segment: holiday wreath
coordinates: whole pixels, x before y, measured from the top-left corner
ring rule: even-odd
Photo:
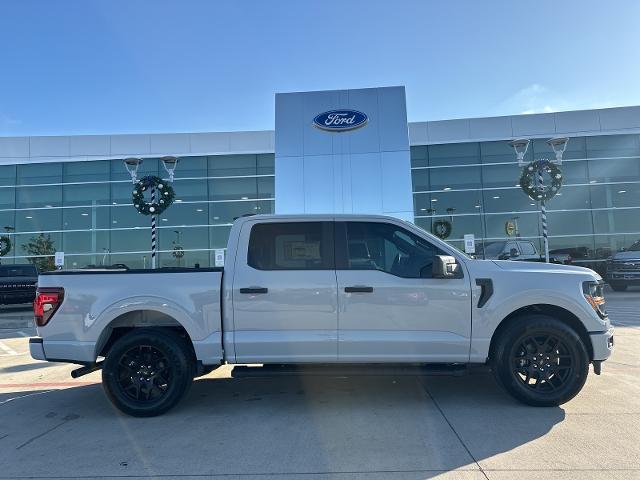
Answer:
[[[175,198],[175,192],[171,185],[160,178],[156,176],[146,176],[135,182],[132,198],[134,207],[143,215],[159,215],[172,204]],[[146,202],[144,198],[145,191],[149,190],[155,188],[156,196],[154,202]]]
[[[535,160],[524,167],[522,174],[520,178],[519,184],[523,191],[534,201],[549,200],[555,196],[559,191],[562,185],[562,174],[559,168],[548,160]],[[539,171],[548,174],[551,179],[551,184],[541,187],[537,177]]]

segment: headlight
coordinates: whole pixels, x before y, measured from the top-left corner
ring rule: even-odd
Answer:
[[[587,281],[583,283],[583,293],[587,301],[594,309],[603,320],[607,315],[605,309],[605,302],[603,290],[604,290],[604,282],[600,281]]]

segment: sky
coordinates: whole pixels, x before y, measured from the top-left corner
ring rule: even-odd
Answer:
[[[420,121],[640,105],[640,2],[636,0],[503,0],[415,0],[232,1],[0,0],[0,136],[260,130],[274,128],[274,93],[281,92],[405,85],[409,121]]]

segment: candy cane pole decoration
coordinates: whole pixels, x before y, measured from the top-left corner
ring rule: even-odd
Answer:
[[[154,213],[151,217],[151,268],[154,269],[156,268],[156,216]],[[151,193],[151,205],[155,204],[155,199],[156,191],[155,186],[152,186]]]
[[[541,195],[540,199],[541,211],[541,216],[543,236],[545,255],[545,262],[549,264],[549,254],[548,235],[547,224],[546,207],[543,190],[544,186],[543,179],[543,173],[542,169],[538,169],[537,174],[539,190]]]

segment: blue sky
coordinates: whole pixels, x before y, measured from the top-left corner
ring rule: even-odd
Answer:
[[[274,93],[279,92],[398,85],[406,85],[409,121],[569,110],[640,104],[640,4],[637,0],[603,1],[584,0],[490,1],[372,1],[142,1],[64,1],[0,0],[0,135],[36,135],[247,130],[274,128]]]

